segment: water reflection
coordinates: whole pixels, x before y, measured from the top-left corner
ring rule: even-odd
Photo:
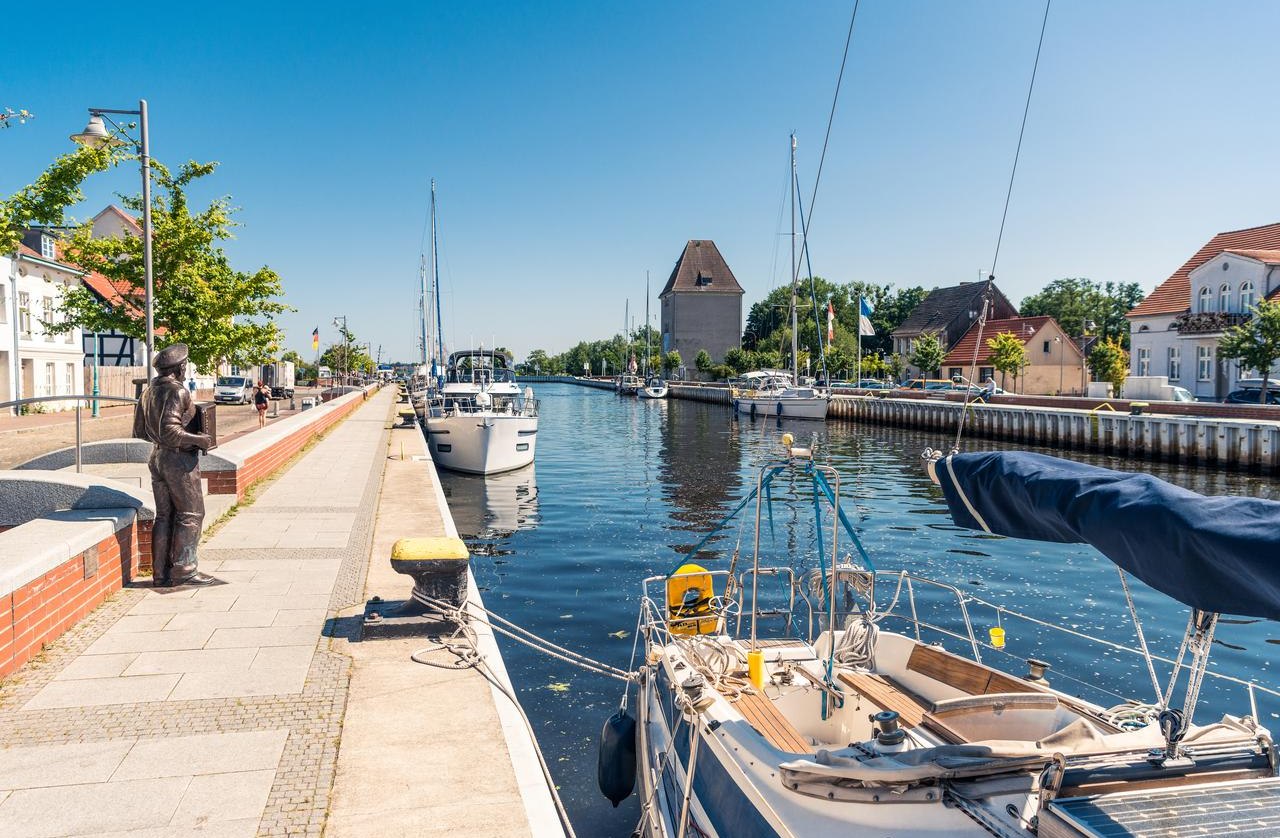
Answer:
[[[535,466],[530,465],[514,471],[486,476],[439,471],[440,482],[459,534],[464,539],[489,540],[505,538],[522,529],[532,529],[537,526],[538,496]]]

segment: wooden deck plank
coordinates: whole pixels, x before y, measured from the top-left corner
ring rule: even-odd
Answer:
[[[757,693],[749,694],[744,693],[733,704],[748,722],[773,746],[788,753],[812,753],[813,747],[805,737],[801,735],[768,698]]]

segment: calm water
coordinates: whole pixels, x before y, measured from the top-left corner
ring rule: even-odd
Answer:
[[[472,546],[474,571],[490,609],[566,646],[626,669],[630,661],[642,578],[672,570],[687,551],[752,488],[757,466],[777,453],[780,432],[791,429],[802,442],[815,436],[821,458],[841,470],[843,508],[852,512],[866,549],[881,571],[904,569],[951,583],[971,595],[1125,645],[1137,645],[1114,565],[1086,546],[1019,542],[955,528],[937,489],[926,480],[918,457],[925,446],[947,447],[950,440],[928,432],[776,420],[734,421],[728,407],[681,401],[647,402],[573,385],[536,385],[542,409],[536,466],[488,479],[441,474],[458,529]],[[598,793],[595,782],[596,742],[600,727],[620,702],[622,685],[568,666],[506,641],[503,656],[580,836],[628,836],[639,815],[635,795],[616,810]],[[1117,694],[1150,700],[1152,689],[1141,658],[1099,647],[1005,616],[1009,658],[987,651],[985,661],[1021,674],[1028,656],[1051,660],[1053,684],[1104,704],[1118,703]],[[778,486],[773,495],[773,524],[764,526],[762,555],[774,564],[816,567],[811,502],[805,484]],[[1273,622],[1238,621],[1219,625],[1214,670],[1277,688],[1269,660],[1280,630]],[[1280,484],[1261,478],[1084,455],[1091,462],[1122,469],[1144,469],[1198,492],[1280,498]],[[1187,616],[1187,610],[1134,581],[1133,591],[1153,653],[1173,657]],[[1207,683],[1198,721],[1222,712],[1248,713],[1247,693]],[[954,602],[942,595],[916,591],[922,619],[958,629]],[[722,569],[740,534],[735,523],[700,563]],[[1258,697],[1264,723],[1280,728],[1280,702]],[[969,605],[978,633],[997,623],[994,611]],[[750,560],[751,520],[742,531],[743,556]],[[972,452],[998,444],[974,438],[961,447]],[[876,598],[886,606],[894,591],[882,582]],[[946,647],[963,652],[962,644],[946,640]]]

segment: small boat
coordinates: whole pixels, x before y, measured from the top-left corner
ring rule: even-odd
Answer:
[[[1140,649],[1098,640],[1097,659],[1130,652],[1147,664],[1132,666],[1153,697],[1106,706],[1078,697],[1085,687],[1105,698],[1116,685],[1100,683],[1093,661],[1057,689],[1045,677],[1051,662],[1030,658],[1022,672],[998,664],[1022,665],[1004,628],[1024,619],[1030,637],[1060,630],[1074,642],[1093,639],[1072,625],[1056,625],[980,599],[944,581],[875,567],[841,508],[840,474],[785,440],[786,456],[761,466],[752,491],[729,518],[755,500],[756,537],[750,554],[734,550],[727,571],[696,565],[697,553],[728,519],[683,557],[678,569],[643,581],[638,719],[622,708],[601,733],[600,789],[617,805],[638,778],[642,810],[638,833],[648,838],[794,836],[971,836],[1079,838],[1119,835],[1277,834],[1280,824],[1280,787],[1275,746],[1254,705],[1255,691],[1280,697],[1279,691],[1207,669],[1219,613],[1280,619],[1280,503],[1246,498],[1206,498],[1142,474],[1127,474],[1024,452],[957,454],[929,463],[957,525],[1012,537],[1093,544],[1118,567]],[[769,485],[812,485],[816,548],[810,568],[762,563],[760,524],[770,525]],[[1128,587],[1129,574],[1191,609],[1181,651],[1165,684],[1147,644]],[[1242,712],[1197,723],[1194,714],[1204,680],[1239,688]],[[991,616],[989,636],[979,635],[974,623]],[[803,555],[788,541],[786,556]]]
[[[761,370],[747,373],[731,382],[731,399],[736,412],[751,416],[811,419],[825,419],[830,399],[830,393],[812,386],[796,385],[792,373],[774,370]]]
[[[479,349],[454,352],[449,357],[443,386],[428,405],[425,426],[430,453],[437,464],[451,470],[476,474],[500,473],[526,466],[534,461],[538,423],[538,404],[530,387],[521,390],[504,354],[490,350]]]
[[[642,385],[642,381],[638,376],[629,373],[617,376],[614,381],[615,392],[621,395],[636,395]]]
[[[637,391],[637,396],[642,399],[656,400],[666,398],[668,394],[668,385],[656,372],[650,370],[649,365],[652,352],[650,338],[652,331],[649,325],[649,275],[646,271],[646,325],[645,329],[646,341],[643,379],[644,383]]]
[[[637,392],[638,397],[642,399],[665,399],[668,394],[668,383],[660,377],[655,375],[651,375]]]

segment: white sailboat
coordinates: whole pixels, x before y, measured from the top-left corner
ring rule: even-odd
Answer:
[[[449,357],[444,384],[435,400],[430,404],[425,422],[429,451],[438,465],[451,470],[476,474],[500,473],[522,467],[534,462],[538,424],[538,406],[531,387],[521,390],[504,354],[482,349],[454,352]]]
[[[645,320],[646,348],[644,363],[643,385],[637,391],[637,396],[642,399],[654,400],[667,398],[668,388],[667,384],[656,371],[651,370],[649,366],[652,352],[650,339],[651,331],[649,327],[649,296],[650,288],[648,271],[646,271],[646,316]]]

